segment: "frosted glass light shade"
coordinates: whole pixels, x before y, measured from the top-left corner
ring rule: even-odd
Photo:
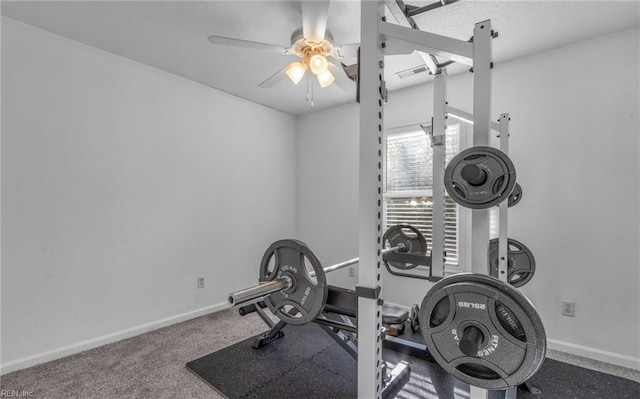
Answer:
[[[305,74],[307,67],[306,65],[300,62],[293,62],[286,68],[285,72],[292,82],[297,85]]]
[[[328,67],[328,63],[325,57],[319,54],[315,54],[310,58],[309,62],[311,70],[315,75],[319,75],[327,71]]]
[[[334,75],[328,70],[326,70],[326,71],[318,75],[317,74],[318,81],[321,87],[323,88],[328,86],[333,83],[335,79]]]

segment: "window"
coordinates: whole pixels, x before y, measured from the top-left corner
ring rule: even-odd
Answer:
[[[419,126],[412,130],[400,132],[387,132],[385,139],[384,188],[384,219],[385,229],[398,224],[409,224],[419,229],[424,235],[427,240],[429,251],[432,247],[432,191],[433,187],[432,150],[429,137]],[[445,261],[447,266],[457,266],[459,262],[459,247],[458,243],[459,217],[458,206],[445,194],[445,246],[446,256]],[[460,125],[449,125],[446,130],[446,138],[445,161],[447,162],[459,151],[460,133]]]

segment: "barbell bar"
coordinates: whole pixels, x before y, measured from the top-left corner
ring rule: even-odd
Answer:
[[[239,291],[229,294],[228,300],[230,304],[234,306],[243,304],[279,291],[285,291],[291,289],[295,283],[293,278],[285,275],[280,278],[262,283],[258,285]],[[328,266],[322,269],[324,273],[335,271],[355,264],[359,262],[359,258],[355,258]],[[400,242],[397,246],[386,248],[381,251],[383,255],[395,251],[400,251],[406,249],[406,246]],[[311,278],[315,278],[317,274],[314,270],[308,273]]]
[[[239,305],[281,290],[285,290],[291,288],[293,281],[288,277],[286,276],[280,279],[266,282],[260,284],[234,293],[229,294],[228,300],[231,305]]]
[[[354,258],[349,260],[329,266],[323,269],[325,273],[331,272],[337,270],[350,266],[359,262],[359,258]],[[402,251],[406,249],[405,244],[401,243],[393,247],[382,249],[382,255],[392,252],[397,251]],[[311,277],[315,277],[315,272],[310,272]]]

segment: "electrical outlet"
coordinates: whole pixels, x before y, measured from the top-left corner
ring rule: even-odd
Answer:
[[[204,288],[205,286],[205,277],[197,277],[197,288]]]
[[[575,301],[569,300],[563,300],[562,303],[562,315],[564,316],[575,317]]]
[[[349,267],[349,277],[355,277],[355,269],[353,267]]]

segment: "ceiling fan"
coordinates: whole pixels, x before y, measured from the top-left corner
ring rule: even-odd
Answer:
[[[286,75],[296,86],[305,75],[310,79],[315,77],[321,88],[329,86],[335,81],[336,74],[341,73],[340,68],[326,58],[330,57],[336,59],[356,57],[359,44],[335,45],[331,34],[327,29],[327,22],[330,0],[314,1],[301,1],[302,27],[294,31],[291,37],[291,43],[290,47],[213,35],[207,38],[210,42],[216,44],[256,49],[280,53],[286,55],[297,55],[302,60],[294,62],[293,61],[258,85],[263,88],[272,87],[281,81]],[[307,88],[307,100],[309,100],[309,92]],[[342,68],[350,68],[343,64]]]

